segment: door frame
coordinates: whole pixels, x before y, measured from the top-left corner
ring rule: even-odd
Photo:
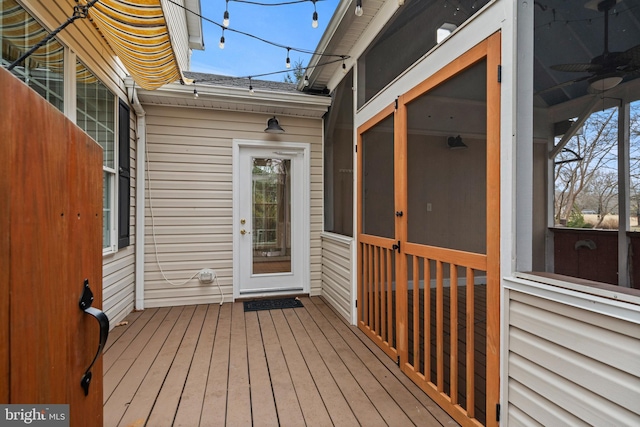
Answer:
[[[302,282],[302,294],[310,294],[310,169],[310,143],[276,141],[233,139],[232,144],[232,163],[233,175],[232,192],[233,205],[232,214],[233,256],[233,298],[262,297],[293,294],[289,291],[258,292],[247,294],[240,293],[240,201],[240,152],[242,148],[268,149],[279,150],[294,150],[301,151],[303,156],[302,163],[303,167],[301,191],[302,203],[302,220],[301,229],[303,240],[299,254],[301,258],[300,266],[301,270],[300,275]]]

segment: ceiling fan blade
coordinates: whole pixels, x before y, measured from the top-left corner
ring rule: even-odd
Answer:
[[[598,64],[586,63],[576,63],[572,64],[558,64],[550,66],[550,68],[556,71],[569,72],[596,72],[601,69],[602,69],[602,65]]]
[[[625,62],[633,68],[640,68],[640,45],[637,45],[619,54],[620,60]]]
[[[585,80],[591,77],[592,76],[586,76],[571,80],[561,83],[558,84],[545,89],[543,89],[535,93],[534,92],[534,96],[540,95],[565,87],[570,86],[574,84]]]

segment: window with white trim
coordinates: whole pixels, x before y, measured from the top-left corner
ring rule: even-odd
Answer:
[[[116,98],[102,82],[80,62],[78,61],[76,79],[76,100],[77,114],[76,121],[77,125],[90,135],[103,149],[103,251],[110,252],[117,250],[116,225],[115,221],[116,171]]]
[[[72,89],[68,93],[73,97],[73,87],[75,82],[76,109],[76,124],[84,130],[101,145],[104,151],[103,170],[104,179],[103,198],[104,203],[103,242],[103,253],[111,253],[130,244],[130,174],[129,155],[130,111],[128,103],[124,100],[119,100],[83,63],[65,60],[65,55],[68,59],[69,49],[54,38],[25,59],[16,64],[12,71],[15,76],[23,81],[60,111],[65,112],[65,101],[69,107],[74,104],[65,98],[65,85],[70,85]],[[2,45],[1,65],[6,66],[14,63],[26,52],[46,37],[50,31],[30,14],[31,13],[15,0],[2,0],[0,4],[0,41]],[[73,68],[75,80],[65,81],[65,69]]]
[[[39,49],[12,69],[13,74],[46,99],[60,111],[64,111],[64,48],[57,40],[53,39]],[[8,66],[12,64],[33,46],[48,36],[49,32],[34,18],[14,0],[5,0],[0,3],[0,42],[2,46],[2,66]]]

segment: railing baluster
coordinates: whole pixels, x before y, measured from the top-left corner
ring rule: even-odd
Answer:
[[[466,386],[466,408],[469,418],[475,418],[475,345],[474,341],[475,337],[475,299],[474,295],[475,287],[474,272],[472,268],[467,267],[466,296]]]
[[[424,305],[423,310],[424,314],[424,328],[423,326],[424,334],[424,369],[425,379],[430,382],[431,378],[431,283],[430,279],[431,275],[430,270],[430,260],[424,257]]]
[[[386,323],[388,314],[386,304],[386,294],[387,290],[386,273],[386,263],[385,265],[386,252],[385,248],[380,247],[380,263],[379,261],[380,269],[380,310],[381,314],[380,323],[380,335],[383,342],[388,341],[386,326]]]
[[[380,309],[379,294],[380,285],[379,281],[380,277],[379,267],[380,269],[379,260],[380,247],[376,246],[373,253],[374,275],[373,281],[374,295],[374,325],[372,325],[374,329],[379,336],[380,332]]]
[[[450,268],[450,393],[451,403],[455,405],[458,403],[458,282],[458,278],[457,265],[451,263]]]
[[[373,291],[373,268],[374,268],[372,259],[373,257],[373,252],[374,248],[373,245],[369,245],[368,250],[368,256],[369,260],[368,267],[368,278],[369,276],[368,285],[368,299],[369,303],[368,308],[368,324],[371,329],[373,329],[374,320],[373,318],[374,314]]]
[[[395,347],[396,345],[394,333],[393,316],[394,307],[393,304],[393,292],[392,269],[392,259],[393,253],[390,249],[385,249],[386,254],[387,268],[387,282],[388,286],[387,299],[388,312],[387,316],[388,328],[388,333],[389,337],[388,341],[391,346]]]
[[[436,263],[436,348],[437,378],[437,390],[442,393],[444,389],[444,312],[443,279],[442,262],[438,260]]]
[[[413,364],[415,372],[419,372],[420,366],[420,354],[419,352],[420,348],[420,312],[419,310],[420,294],[419,258],[414,255],[413,260],[413,314]]]

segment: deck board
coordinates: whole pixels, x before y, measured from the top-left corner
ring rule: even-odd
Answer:
[[[404,375],[394,363],[356,328],[348,324],[319,297],[302,298],[305,308],[251,312],[244,312],[242,303],[150,309],[133,314],[111,339],[105,354],[110,366],[105,369],[104,426],[245,426],[304,425],[371,426],[384,425],[457,426],[455,422]]]
[[[203,403],[201,411],[200,422],[200,426],[220,426],[225,425],[227,405],[227,396],[230,354],[229,353],[231,333],[231,312],[234,304],[224,304],[219,311],[218,326],[215,333],[215,337]]]
[[[211,362],[212,353],[219,313],[219,305],[208,305],[202,328],[198,335],[198,341],[180,399],[179,405],[177,411],[174,421],[174,426],[186,427],[197,426],[200,422],[209,369]]]

